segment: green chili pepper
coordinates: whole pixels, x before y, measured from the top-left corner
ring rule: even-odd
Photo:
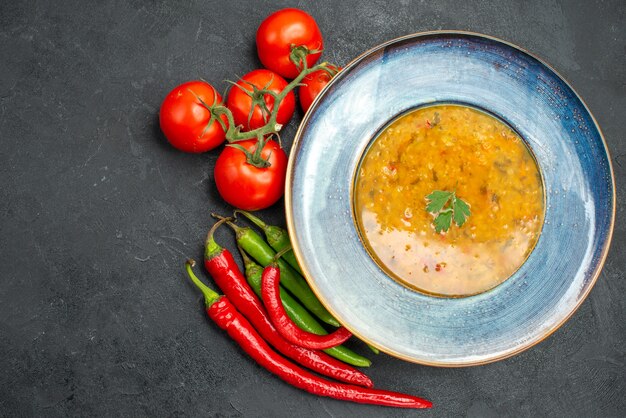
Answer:
[[[281,282],[304,306],[321,320],[326,323],[337,327],[341,325],[326,309],[319,301],[305,280],[284,261],[279,258],[278,263],[281,273]],[[226,223],[235,231],[237,243],[254,259],[264,267],[270,264],[273,260],[276,253],[263,239],[262,237],[249,227],[240,227],[230,222]],[[214,215],[219,220],[224,218]]]
[[[261,229],[264,233],[268,244],[277,252],[281,251],[291,246],[290,238],[286,230],[278,226],[273,226],[267,224],[259,218],[246,211],[240,210],[234,210],[235,216],[240,213]],[[289,251],[281,257],[295,270],[301,275],[303,274],[293,251]]]
[[[297,301],[288,293],[281,288],[280,296],[288,316],[301,328],[309,332],[321,335],[327,334],[327,332],[317,320]],[[244,263],[246,279],[256,294],[261,298],[261,287],[263,267],[257,264],[246,254],[244,250],[239,247]],[[368,367],[372,364],[370,360],[356,353],[344,346],[336,346],[322,351],[346,363],[359,367]]]
[[[369,344],[367,344],[368,348],[375,354],[378,355],[380,352],[377,348]]]

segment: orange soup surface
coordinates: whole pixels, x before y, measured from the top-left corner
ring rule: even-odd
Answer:
[[[376,262],[391,276],[414,289],[437,296],[460,297],[481,293],[502,283],[522,265],[536,244],[543,223],[544,205],[542,181],[536,162],[519,136],[498,119],[469,107],[454,105],[438,105],[416,110],[401,117],[389,125],[374,141],[362,159],[355,183],[355,215],[365,245]],[[471,214],[460,228],[453,221],[447,232],[436,232],[433,222],[436,215],[426,210],[427,196],[436,190],[455,192],[456,196],[469,204]]]

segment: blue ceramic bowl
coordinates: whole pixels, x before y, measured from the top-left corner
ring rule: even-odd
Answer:
[[[462,32],[436,32],[405,36],[374,48],[350,63],[328,86],[303,119],[289,162],[286,196],[287,220],[297,256],[309,283],[322,302],[353,334],[387,353],[409,361],[436,366],[464,366],[481,364],[509,357],[541,341],[563,324],[584,300],[599,275],[609,247],[615,216],[614,180],[606,145],[594,118],[574,90],[545,63],[517,47],[491,37]],[[365,149],[382,127],[398,115],[417,107],[441,102],[465,104],[492,113],[513,127],[529,145],[543,174],[546,203],[543,230],[534,251],[515,274],[496,288],[475,296],[455,299],[432,297],[410,289],[388,277],[370,257],[360,240],[353,214],[353,191],[355,171]]]

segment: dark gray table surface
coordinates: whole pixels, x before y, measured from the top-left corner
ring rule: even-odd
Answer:
[[[69,1],[4,1],[0,2],[0,416],[304,416],[460,416],[483,417],[518,416],[624,416],[626,412],[626,245],[624,212],[626,149],[626,3],[622,1],[425,1],[259,2]],[[187,256],[200,258],[211,211],[229,212],[213,185],[212,168],[218,152],[189,156],[168,146],[158,127],[157,111],[166,93],[178,83],[201,77],[223,88],[225,81],[259,66],[254,43],[257,25],[272,11],[290,5],[301,7],[316,17],[326,40],[325,59],[343,65],[368,48],[400,35],[435,29],[456,29],[482,32],[513,42],[545,59],[565,77],[583,97],[602,127],[613,159],[617,186],[617,220],[612,247],[602,274],[590,296],[572,318],[550,338],[514,358],[475,368],[441,369],[411,364],[380,354],[368,372],[378,386],[423,395],[436,403],[434,410],[413,412],[360,405],[315,397],[287,385],[256,365],[206,318],[197,291],[187,283],[181,265]],[[285,221],[281,204],[262,213],[273,222]],[[282,137],[289,147],[302,113],[298,113]],[[225,229],[218,240],[232,246],[233,238]]]

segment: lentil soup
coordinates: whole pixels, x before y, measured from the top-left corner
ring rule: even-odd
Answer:
[[[362,159],[355,183],[355,216],[364,244],[375,261],[391,276],[414,289],[437,296],[460,297],[481,293],[502,283],[522,265],[536,244],[543,224],[544,200],[541,176],[535,160],[520,137],[504,123],[493,117],[472,108],[458,105],[437,105],[416,110],[395,120],[374,140]],[[450,191],[469,204],[472,213],[461,227],[453,223],[447,231],[435,232],[434,215],[426,210],[427,196],[436,190]]]

